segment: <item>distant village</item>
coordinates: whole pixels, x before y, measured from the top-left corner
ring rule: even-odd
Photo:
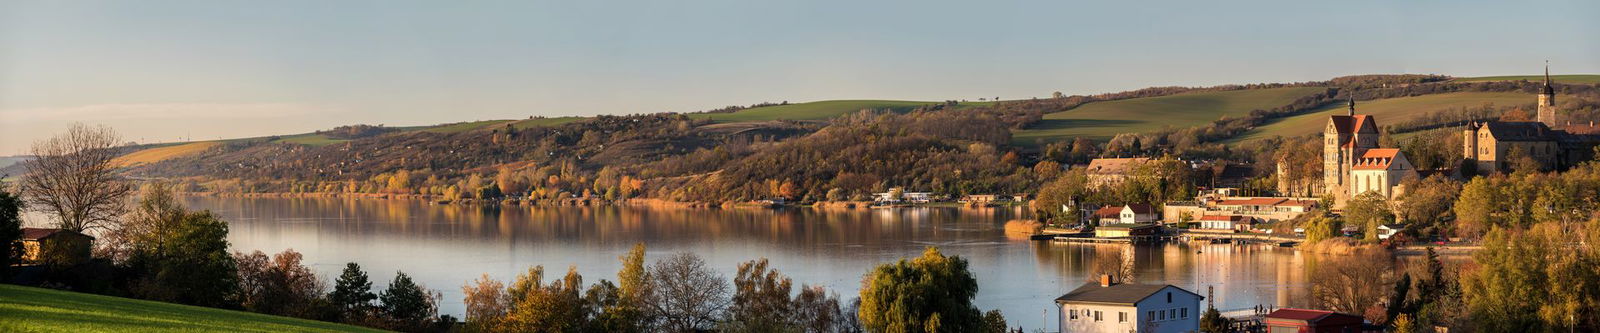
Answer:
[[[1312,212],[1337,215],[1354,199],[1366,195],[1397,201],[1407,192],[1406,181],[1438,176],[1460,182],[1476,176],[1511,172],[1519,163],[1542,170],[1563,170],[1595,158],[1596,147],[1600,145],[1600,127],[1591,122],[1575,124],[1558,118],[1555,93],[1547,72],[1544,87],[1537,95],[1537,113],[1534,121],[1472,121],[1461,131],[1463,163],[1454,168],[1418,169],[1399,147],[1380,147],[1380,125],[1376,116],[1361,114],[1354,99],[1347,101],[1345,114],[1328,116],[1322,135],[1321,181],[1306,185],[1292,183],[1288,174],[1303,171],[1283,161],[1271,166],[1237,164],[1221,161],[1182,161],[1192,172],[1203,175],[1211,182],[1195,185],[1194,200],[1096,205],[1069,200],[1058,207],[1033,207],[1040,211],[1058,211],[1069,216],[1036,230],[1031,239],[1056,243],[1102,243],[1123,244],[1186,241],[1216,243],[1246,243],[1293,247],[1305,241],[1306,228],[1287,223]],[[1191,332],[1200,330],[1203,294],[1171,285],[1128,283],[1107,274],[1057,298],[1059,332]],[[1264,332],[1383,332],[1387,328],[1364,320],[1362,315],[1318,309],[1260,307],[1221,312],[1230,330]],[[951,198],[897,188],[874,194],[874,206],[920,205],[950,200],[968,206],[1038,204],[1030,194],[982,194]],[[1067,166],[1063,169],[1081,169],[1087,176],[1086,187],[1105,188],[1150,175],[1135,171],[1160,157],[1098,157],[1085,165]],[[1337,229],[1338,235],[1359,238],[1374,232],[1377,240],[1387,240],[1409,228],[1406,224],[1388,223],[1369,230],[1353,224]],[[1277,175],[1274,193],[1247,193],[1246,185],[1260,167],[1270,167]],[[1449,238],[1432,240],[1438,245],[1461,241]]]

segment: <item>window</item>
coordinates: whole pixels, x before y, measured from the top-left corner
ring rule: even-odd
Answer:
[[[1187,308],[1182,308],[1180,312],[1182,316],[1181,318],[1187,319],[1188,317],[1189,319],[1189,313],[1187,310]]]
[[[1173,298],[1171,292],[1168,292],[1166,295],[1168,304],[1169,303],[1172,303]]]
[[[1175,319],[1177,318],[1177,309],[1169,309],[1168,312],[1169,312],[1169,316],[1167,317]]]
[[[1102,321],[1102,312],[1100,311],[1094,311],[1094,320],[1098,322],[1098,321]]]
[[[1074,309],[1073,310],[1069,310],[1069,320],[1074,320],[1078,319],[1078,311]]]
[[[1152,320],[1157,317],[1155,311],[1147,311],[1147,320]]]
[[[1166,320],[1166,312],[1164,311],[1158,311],[1157,320]]]
[[[1124,323],[1128,322],[1127,313],[1128,312],[1119,312],[1118,315],[1118,322],[1120,323]]]

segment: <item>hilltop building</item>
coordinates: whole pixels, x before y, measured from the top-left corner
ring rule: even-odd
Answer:
[[[1600,128],[1593,123],[1579,124],[1563,123],[1556,112],[1555,93],[1547,67],[1544,86],[1537,98],[1537,121],[1506,122],[1502,121],[1476,122],[1469,124],[1463,132],[1463,149],[1464,165],[1470,165],[1478,175],[1510,171],[1511,163],[1521,155],[1529,157],[1543,170],[1561,170],[1594,158],[1594,147],[1600,144]]]
[[[1090,282],[1056,299],[1059,311],[1059,332],[1195,332],[1198,328],[1198,320],[1201,314],[1200,301],[1205,297],[1175,286],[1125,283],[1114,283],[1110,276],[1102,275],[1098,283]]]

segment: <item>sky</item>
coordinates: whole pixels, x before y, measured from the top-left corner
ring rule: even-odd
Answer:
[[[143,143],[292,134],[360,123],[396,126],[544,116],[686,112],[762,102],[862,99],[940,100],[991,97],[1006,99],[1112,92],[1152,86],[1201,86],[1236,83],[1312,81],[1353,74],[1415,73],[1463,76],[1535,74],[1548,59],[1557,74],[1600,73],[1600,2],[1592,1],[781,1],[54,1],[0,0],[0,156],[25,153],[29,145],[78,122],[111,126],[129,140]]]

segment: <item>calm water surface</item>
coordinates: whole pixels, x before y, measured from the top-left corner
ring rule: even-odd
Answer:
[[[212,210],[230,222],[230,240],[235,250],[273,253],[292,248],[304,254],[305,263],[331,284],[346,262],[358,262],[373,277],[375,288],[382,289],[399,270],[443,294],[441,312],[460,316],[463,312],[461,285],[485,273],[507,282],[533,265],[544,265],[549,275],[559,276],[566,267],[574,265],[589,283],[614,279],[623,254],[640,241],[648,246],[647,262],[678,251],[695,252],[730,280],[740,262],[764,257],[797,284],[824,285],[847,301],[857,294],[863,274],[874,265],[919,255],[927,246],[938,246],[945,254],[966,257],[981,286],[976,301],[981,310],[1000,308],[1013,326],[1054,328],[1053,299],[1087,281],[1087,273],[1097,253],[1124,251],[1127,245],[1053,245],[1006,237],[1002,227],[1005,220],[1021,216],[1020,209],[913,208],[839,211],[734,209],[726,210],[619,207],[474,207],[433,205],[419,201],[356,199],[287,199],[186,197],[191,208]],[[1172,244],[1132,247],[1137,259],[1137,278],[1143,283],[1168,283],[1204,294],[1213,286],[1217,308],[1226,310],[1264,305],[1306,306],[1308,289],[1305,260],[1292,250],[1261,246]]]

